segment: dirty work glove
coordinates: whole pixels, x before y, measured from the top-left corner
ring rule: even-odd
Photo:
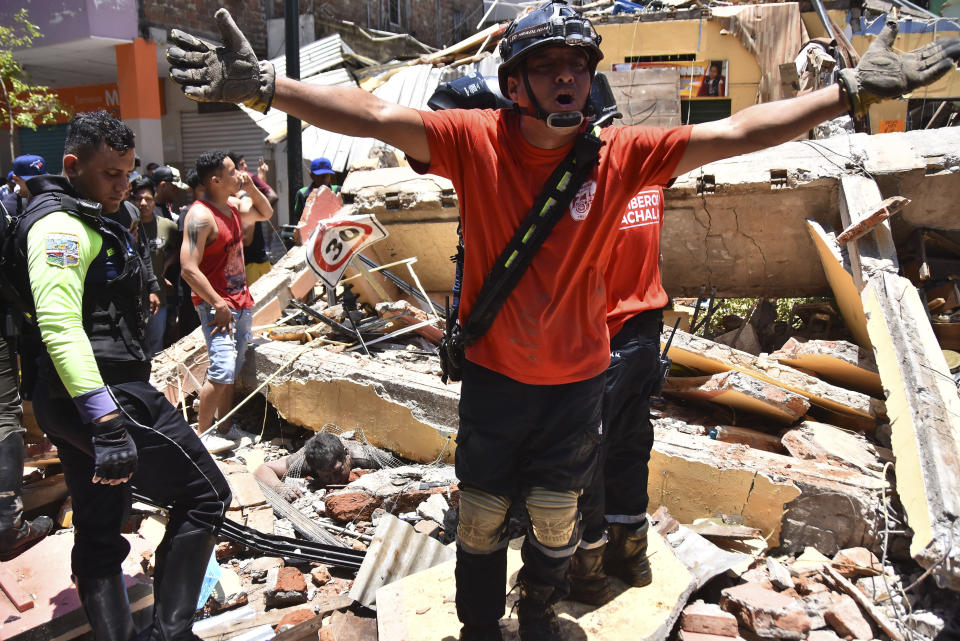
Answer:
[[[175,45],[168,50],[167,58],[171,65],[170,77],[180,85],[185,95],[191,99],[203,102],[218,102],[241,103],[264,114],[268,111],[273,99],[275,87],[275,68],[269,61],[258,61],[249,43],[226,9],[221,8],[214,14],[224,45],[215,48],[189,34],[176,29],[172,30],[169,38]]]
[[[272,489],[287,502],[291,503],[302,496],[302,491],[298,488],[281,482],[274,485]]]
[[[850,104],[851,112],[854,118],[863,118],[866,114],[870,105],[888,98],[895,98],[932,83],[952,69],[960,55],[960,37],[941,39],[912,51],[901,54],[892,50],[898,31],[898,21],[888,20],[884,28],[862,57],[858,65],[852,69],[844,69],[839,72],[840,84]]]
[[[126,421],[122,415],[104,421],[93,423],[94,477],[108,481],[125,480],[136,471],[137,463],[137,452],[135,444],[125,428]]]

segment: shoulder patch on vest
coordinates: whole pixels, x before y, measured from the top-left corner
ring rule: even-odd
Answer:
[[[45,240],[45,246],[46,260],[47,264],[63,268],[71,268],[79,265],[79,237],[73,234],[56,232],[46,233]]]

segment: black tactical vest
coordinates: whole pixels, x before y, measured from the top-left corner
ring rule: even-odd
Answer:
[[[144,338],[149,306],[142,262],[132,237],[122,225],[100,215],[100,205],[84,200],[75,192],[67,179],[61,176],[43,175],[26,181],[32,198],[14,231],[16,275],[26,299],[32,302],[27,271],[27,236],[32,226],[44,216],[60,211],[70,214],[99,233],[103,241],[100,251],[89,266],[84,283],[82,318],[83,326],[105,379],[111,378],[108,363],[148,363],[142,345]]]

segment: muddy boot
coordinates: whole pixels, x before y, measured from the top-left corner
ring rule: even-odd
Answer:
[[[13,432],[0,442],[0,561],[10,561],[43,539],[53,528],[53,522],[48,516],[42,516],[30,521],[23,521],[22,513],[21,487],[25,449],[22,434]]]
[[[122,573],[110,576],[92,579],[75,577],[75,582],[82,605],[92,629],[95,641],[133,641],[136,635]]]
[[[503,615],[506,601],[507,548],[487,554],[474,554],[466,552],[458,546],[456,554],[456,606],[459,619],[463,624],[460,635],[460,641],[502,641],[499,622]]]
[[[165,538],[157,550],[157,565],[154,576],[154,606],[152,628],[144,637],[150,641],[195,641],[199,639],[191,630],[201,587],[215,543],[215,536],[205,531],[195,530]]]
[[[603,559],[606,543],[587,548],[578,547],[571,560],[568,575],[570,586],[570,592],[567,598],[571,600],[591,605],[600,606],[606,604],[614,598],[615,594],[611,587],[606,573],[603,567]]]
[[[522,568],[518,576],[519,598],[517,605],[518,630],[521,641],[557,641],[560,637],[560,630],[559,621],[552,605],[555,601],[555,587],[536,583],[523,576],[524,572]]]
[[[642,587],[648,585],[652,582],[652,571],[646,554],[647,546],[647,535],[650,520],[646,520],[638,526],[632,525],[614,524],[608,525],[608,541],[603,561],[604,567],[608,575],[617,577],[633,587]]]

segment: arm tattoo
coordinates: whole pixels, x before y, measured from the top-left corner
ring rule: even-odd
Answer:
[[[187,224],[187,233],[190,245],[189,247],[191,255],[194,252],[198,245],[198,239],[200,231],[210,227],[210,223],[205,220],[190,219]]]

